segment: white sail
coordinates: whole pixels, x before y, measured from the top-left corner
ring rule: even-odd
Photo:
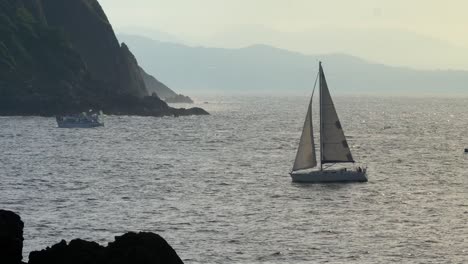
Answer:
[[[320,92],[321,114],[321,154],[322,164],[327,163],[354,162],[340,122],[329,91],[323,70],[320,64]]]
[[[315,149],[313,136],[312,119],[312,98],[308,107],[306,118],[304,124],[302,133],[295,161],[293,168],[293,171],[314,168],[317,164]]]

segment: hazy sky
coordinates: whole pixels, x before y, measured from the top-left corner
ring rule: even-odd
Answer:
[[[329,0],[324,1],[306,0],[131,0],[99,0],[117,31],[130,31],[127,29],[137,27],[165,32],[184,40],[196,44],[234,47],[262,42],[307,53],[316,52],[344,52],[385,63],[427,68],[439,68],[426,65],[439,62],[441,68],[468,68],[468,62],[465,62],[468,55],[468,0]],[[381,47],[381,55],[365,53],[376,32],[381,34],[379,42],[388,43],[391,55],[385,56],[385,47]],[[415,60],[407,59],[408,53],[396,58],[398,51],[406,46],[417,47],[428,44],[423,53],[416,50]],[[312,38],[302,38],[298,35],[315,34],[324,38],[314,50]],[[349,45],[345,42],[354,36],[360,39],[353,39]],[[437,57],[432,60],[423,57],[427,55]],[[402,42],[395,46],[391,42]],[[458,54],[464,59],[458,59]]]

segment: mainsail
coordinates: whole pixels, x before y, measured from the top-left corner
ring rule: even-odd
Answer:
[[[294,165],[293,167],[293,171],[314,168],[317,164],[313,135],[312,120],[312,98],[309,104],[307,113],[297,153]]]
[[[320,75],[320,98],[321,116],[320,120],[321,126],[321,158],[322,164],[327,163],[354,162],[340,122],[332,100],[321,64],[320,65],[319,73]]]

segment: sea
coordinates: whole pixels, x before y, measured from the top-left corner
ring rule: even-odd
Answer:
[[[164,237],[186,263],[468,263],[468,154],[464,154],[464,148],[468,148],[468,98],[338,96],[333,99],[354,157],[363,166],[367,166],[369,182],[349,184],[293,184],[289,175],[295,156],[309,97],[260,96],[205,96],[196,99],[196,104],[210,112],[210,116],[167,117],[104,116],[105,127],[93,129],[59,129],[54,118],[36,117],[0,117],[0,208],[18,212],[24,221],[24,260],[30,252],[66,240],[80,238],[106,244],[127,231],[145,231],[157,233]],[[318,110],[314,105],[315,124]],[[173,105],[187,108],[193,105]]]

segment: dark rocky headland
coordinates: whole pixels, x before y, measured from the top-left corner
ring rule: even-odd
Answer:
[[[185,103],[192,104],[193,100],[190,97],[179,94],[176,93],[164,84],[159,81],[151,75],[145,72],[143,68],[140,68],[142,76],[144,80],[147,89],[150,94],[155,93],[163,100],[167,103]]]
[[[193,102],[193,101],[190,97],[180,94],[178,94],[173,97],[170,97],[164,98],[164,101],[168,103],[185,103],[192,104]]]
[[[175,109],[170,107],[156,95],[151,96],[146,85],[137,61],[127,46],[118,42],[111,25],[97,0],[1,0],[0,5],[0,115],[37,115],[50,116],[61,114],[79,112],[90,109],[103,110],[105,114],[162,116],[167,115],[199,115],[208,113],[201,108],[185,109]]]
[[[79,239],[72,240],[68,244],[63,240],[59,243],[40,251],[35,251],[30,253],[28,263],[33,264],[142,264],[183,264],[183,262],[174,250],[163,238],[156,234],[152,233],[128,233],[121,236],[115,237],[115,241],[110,243],[105,247],[94,242],[90,242]],[[0,263],[5,264],[22,264],[23,230],[24,224],[18,215],[10,211],[0,210]]]

